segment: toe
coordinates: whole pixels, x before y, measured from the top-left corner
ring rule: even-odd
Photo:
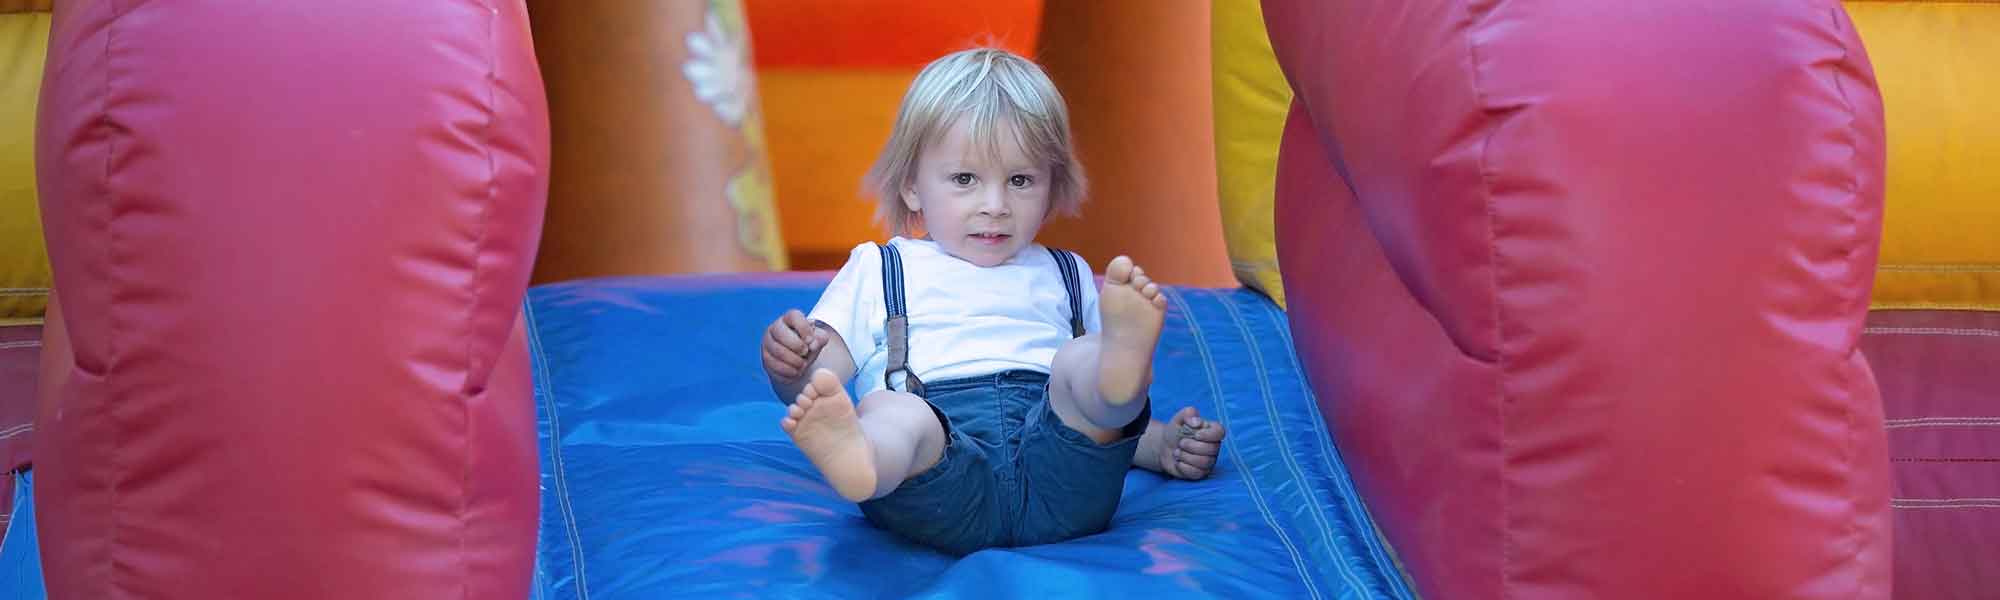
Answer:
[[[1105,278],[1107,282],[1116,285],[1125,285],[1130,281],[1136,269],[1131,259],[1126,256],[1119,256],[1111,261],[1107,266],[1105,272]]]
[[[814,371],[811,381],[811,387],[817,396],[831,396],[838,393],[841,388],[840,383],[830,370],[822,368]]]

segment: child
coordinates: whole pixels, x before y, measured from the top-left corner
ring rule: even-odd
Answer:
[[[1166,304],[1159,288],[1126,256],[1109,262],[1102,290],[1091,289],[1091,269],[1080,258],[1033,243],[1050,212],[1075,214],[1085,182],[1072,150],[1066,108],[1048,77],[1029,60],[997,49],[975,49],[944,56],[923,69],[907,92],[887,146],[868,176],[896,236],[885,246],[859,244],[808,316],[791,310],[769,325],[762,341],[763,362],[775,394],[794,402],[780,424],[839,494],[857,503],[874,525],[957,555],[989,547],[1051,543],[1104,530],[1117,506],[1126,470],[1135,466],[1183,479],[1203,479],[1212,468],[1225,430],[1186,408],[1169,425],[1151,420],[1146,390]],[[842,388],[858,374],[859,409]],[[925,238],[905,238],[913,224],[921,224]]]

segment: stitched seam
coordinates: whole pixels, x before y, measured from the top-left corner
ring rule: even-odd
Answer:
[[[0,440],[5,440],[29,433],[34,430],[34,425],[30,423],[15,426],[0,431]]]
[[[1327,543],[1329,555],[1342,578],[1355,589],[1367,589],[1366,585],[1353,572],[1333,544],[1335,537],[1332,527],[1321,507],[1311,501],[1311,488],[1285,434],[1285,428],[1280,421],[1267,370],[1262,355],[1262,349],[1236,306],[1218,290],[1204,290],[1218,302],[1230,316],[1249,347],[1252,368],[1257,375],[1258,386],[1264,402],[1266,419],[1288,471],[1307,500],[1308,511]]]
[[[543,600],[547,598],[546,588],[550,585],[545,575],[546,566],[543,561],[543,555],[539,552],[540,538],[540,521],[538,517],[537,538],[537,549],[531,569],[531,583],[530,596],[531,600]]]
[[[1920,423],[1929,422],[1953,422],[1968,421],[1991,422],[2000,423],[2000,417],[1972,416],[1974,417],[1916,417],[1884,420],[1886,424]]]
[[[1323,598],[1313,582],[1298,550],[1283,528],[1279,526],[1254,479],[1254,473],[1243,459],[1239,449],[1240,444],[1224,444],[1232,460],[1243,475],[1241,479],[1264,520],[1288,551],[1299,579],[1305,585],[1310,596],[1316,600]],[[1225,428],[1231,428],[1227,401],[1219,381],[1219,375],[1211,353],[1198,321],[1190,316],[1187,321],[1197,350],[1202,359],[1210,390],[1216,400],[1215,406]],[[1168,294],[1170,300],[1184,307],[1190,306],[1178,291],[1171,288],[1163,288],[1162,292]]]
[[[1863,329],[1863,334],[1894,335],[1923,335],[1946,336],[1990,337],[2000,337],[2000,330],[1992,330],[1972,328],[1940,328],[1918,327],[1867,327]]]
[[[2000,503],[2000,497],[1970,497],[1968,498],[1892,498],[1893,502],[1916,503],[1934,503],[1938,504],[1947,503],[1975,502],[1984,503]]]
[[[1501,260],[1498,245],[1498,230],[1499,218],[1493,192],[1493,176],[1489,169],[1491,145],[1504,124],[1503,119],[1493,119],[1488,130],[1480,141],[1478,167],[1481,184],[1479,190],[1484,196],[1487,222],[1490,295],[1492,299],[1491,312],[1493,323],[1494,347],[1492,364],[1498,372],[1496,418],[1499,428],[1499,478],[1498,493],[1501,563],[1499,571],[1502,598],[1512,598],[1511,576],[1514,563],[1515,541],[1509,534],[1511,520],[1511,484],[1504,474],[1509,460],[1508,437],[1508,408],[1511,402],[1507,385],[1508,359],[1504,313],[1500,297]],[[1460,4],[1465,11],[1465,28],[1462,34],[1467,48],[1468,83],[1475,100],[1475,107],[1483,113],[1492,113],[1480,79],[1479,48],[1472,35],[1472,30],[1479,20],[1470,2]]]
[[[24,494],[31,494],[32,490],[25,487],[28,483],[27,476],[23,473],[8,473],[14,485],[13,492],[5,501],[10,511],[0,522],[0,556],[7,556],[5,549],[5,543],[7,539],[12,537],[11,528],[15,515],[19,514],[20,503],[19,498]],[[32,510],[32,504],[30,504],[28,510]]]
[[[1857,450],[1862,429],[1857,412],[1850,403],[1841,403],[1840,407],[1846,418],[1848,433],[1842,451],[1847,480],[1847,516],[1843,533],[1848,545],[1846,570],[1854,577],[1857,595],[1865,595],[1868,584],[1863,574],[1862,555],[1867,545],[1863,537],[1862,478],[1857,475]],[[1828,72],[1831,82],[1849,117],[1846,142],[1850,153],[1848,168],[1841,171],[1847,175],[1847,213],[1850,231],[1859,232],[1862,220],[1853,207],[1860,199],[1861,185],[1858,174],[1862,166],[1861,152],[1858,146],[1860,118],[1845,88],[1840,66],[1849,64],[1853,59],[1853,50],[1843,36],[1841,58]],[[1840,375],[1849,390],[1858,388],[1851,365],[1858,359],[1865,365],[1858,334],[1848,338],[1847,368],[1840,369]],[[1857,258],[1865,244],[1857,234],[1844,256],[1850,273],[1872,273]],[[1830,24],[1836,33],[1846,32],[1848,25],[1842,22],[1842,9],[1836,5],[1827,8]],[[1865,314],[1869,298],[1866,293],[1856,293],[1845,299],[1844,305]],[[1842,289],[1852,290],[1857,288],[1851,286]]]
[[[1395,575],[1386,578],[1392,590],[1400,598],[1414,598],[1404,572],[1386,552],[1387,540],[1381,538],[1371,513],[1353,482],[1344,460],[1339,461],[1342,466],[1335,466],[1335,458],[1342,456],[1332,442],[1331,432],[1320,409],[1316,393],[1307,380],[1305,371],[1297,355],[1296,344],[1289,327],[1289,319],[1273,302],[1262,302],[1267,315],[1280,326],[1276,327],[1280,340],[1289,351],[1285,353],[1296,376],[1296,382],[1307,401],[1311,424],[1321,447],[1321,462],[1334,478],[1335,487],[1343,494],[1343,506],[1357,527],[1366,526],[1368,531],[1357,535],[1363,542],[1378,571]]]
[[[1278,411],[1262,355],[1262,349],[1239,310],[1224,293],[1218,290],[1209,289],[1204,291],[1229,314],[1248,346],[1253,369],[1256,373],[1260,392],[1264,401],[1267,424],[1271,427],[1279,449],[1288,470],[1301,490],[1307,492],[1306,497],[1310,500],[1309,486],[1306,481],[1304,470],[1293,455],[1289,442],[1283,434],[1284,429],[1278,418]],[[1336,562],[1337,569],[1345,580],[1357,588],[1365,589],[1365,585],[1353,574],[1331,544],[1334,537],[1330,523],[1319,507],[1309,503],[1310,513],[1315,523],[1320,527],[1323,538],[1328,541],[1329,551]]]
[[[1884,430],[1917,429],[1971,428],[2000,427],[2000,419],[1966,419],[1962,420],[1925,422],[1921,423],[1897,423],[1885,425]]]
[[[1902,273],[1991,273],[2000,272],[2000,265],[1968,264],[1933,265],[1913,264],[1884,264],[1877,267],[1878,271]]]
[[[549,416],[549,455],[553,477],[555,481],[557,506],[569,541],[577,590],[577,598],[587,600],[589,596],[587,586],[587,571],[581,547],[580,534],[575,524],[575,513],[570,497],[562,453],[562,430],[555,396],[552,370],[545,352],[533,303],[528,301],[524,306],[524,317],[527,321],[528,343],[535,359],[533,363],[538,376],[535,387]]]
[[[499,200],[499,170],[494,155],[494,131],[498,118],[498,58],[497,21],[500,9],[488,1],[485,5],[487,82],[486,122],[482,132],[484,138],[481,145],[488,168],[485,196],[475,223],[477,228],[473,245],[471,277],[469,284],[471,295],[465,319],[467,328],[466,351],[467,379],[461,387],[462,449],[463,464],[459,526],[459,558],[462,577],[460,584],[461,598],[469,598],[476,567],[468,551],[472,527],[473,475],[475,436],[472,402],[476,396],[485,396],[490,386],[490,379],[497,366],[497,358],[485,365],[487,380],[478,382],[477,393],[473,393],[471,378],[481,366],[477,353],[479,346],[479,310],[488,286],[482,263],[490,238],[494,206]]]
[[[114,66],[112,53],[117,25],[134,9],[126,5],[122,11],[115,1],[111,6],[113,14],[105,24],[104,83],[97,126],[106,129],[105,152],[102,178],[104,220],[103,229],[107,242],[103,246],[103,265],[109,281],[120,282],[124,279],[117,276],[117,250],[122,240],[115,225],[118,199],[112,176],[119,132],[111,123]],[[119,539],[127,514],[122,505],[122,489],[128,472],[118,453],[124,428],[118,422],[116,406],[105,405],[103,414],[114,434],[106,455],[110,464],[110,490],[108,501],[111,517],[103,556],[104,584],[113,597],[132,598],[133,594],[123,591],[120,576],[127,568],[124,552],[115,551],[123,546]],[[118,355],[117,349],[121,320],[121,303],[113,301],[106,308],[106,331],[100,377],[107,387],[117,391],[113,376]]]
[[[2000,311],[2000,303],[1966,302],[1921,302],[1915,301],[1909,302],[1893,301],[1891,302],[1881,302],[1872,304],[1871,308],[1875,310],[1947,310],[1993,312]]]
[[[28,340],[26,341],[0,342],[0,350],[35,348],[42,346],[42,342],[35,340]]]
[[[0,288],[0,297],[29,297],[46,296],[50,293],[48,288]]]

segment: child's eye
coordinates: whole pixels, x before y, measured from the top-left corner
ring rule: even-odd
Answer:
[[[962,186],[967,186],[972,184],[974,180],[973,175],[969,173],[956,173],[951,176],[952,183]]]
[[[1033,178],[1026,175],[1013,175],[1009,181],[1010,185],[1017,188],[1026,188],[1033,184]]]

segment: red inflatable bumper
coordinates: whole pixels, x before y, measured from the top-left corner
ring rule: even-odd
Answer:
[[[38,171],[60,313],[51,312],[49,345],[35,459],[43,558],[50,596],[57,598],[522,598],[528,591],[538,499],[530,381],[519,313],[540,229],[547,182],[548,118],[524,9],[517,1],[166,2],[64,2],[56,14],[39,114]]]
[[[1887,598],[1889,591],[1888,468],[1877,387],[1858,347],[1875,265],[1884,185],[1883,114],[1875,80],[1859,40],[1839,3],[1726,0],[1611,2],[1409,0],[1265,0],[1266,24],[1297,98],[1280,152],[1277,237],[1293,328],[1325,414],[1366,498],[1424,596],[1435,598]]]

